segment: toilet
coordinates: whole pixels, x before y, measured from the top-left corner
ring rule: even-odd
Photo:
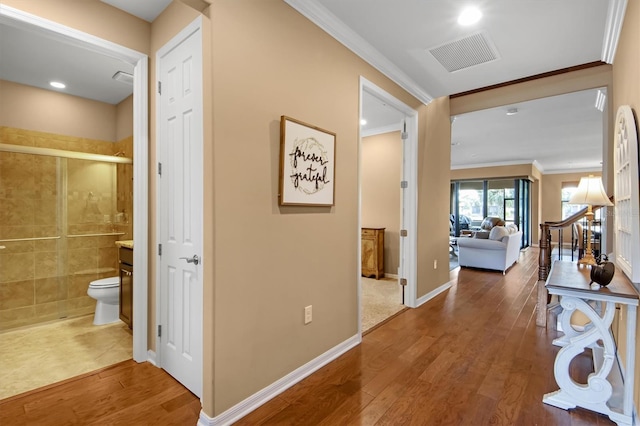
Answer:
[[[95,311],[93,325],[102,325],[119,321],[119,288],[120,282],[119,275],[90,282],[87,294],[97,301]]]

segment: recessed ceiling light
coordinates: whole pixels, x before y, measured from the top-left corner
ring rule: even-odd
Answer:
[[[66,86],[64,83],[56,81],[50,81],[50,83],[49,83],[52,87],[60,89],[64,89]]]
[[[365,125],[367,124],[367,120],[363,119],[360,120],[360,125]]]
[[[457,21],[459,25],[466,26],[472,25],[478,22],[482,18],[482,14],[478,8],[474,7],[468,7],[463,10],[459,16]]]
[[[506,113],[506,115],[510,116],[515,115],[518,113],[518,109],[516,108],[509,108]]]

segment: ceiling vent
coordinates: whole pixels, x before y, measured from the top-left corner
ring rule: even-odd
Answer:
[[[124,72],[125,71],[117,71],[112,77],[114,80],[122,82],[126,84],[131,84],[132,86],[134,82],[134,78],[132,74]]]
[[[495,47],[488,36],[482,32],[469,36],[428,50],[435,58],[447,71],[452,72],[471,67],[476,65],[493,61],[500,58]]]

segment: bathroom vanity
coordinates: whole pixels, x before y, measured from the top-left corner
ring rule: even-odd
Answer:
[[[120,279],[119,318],[131,328],[132,328],[133,316],[133,241],[117,241],[116,244],[119,248],[119,273]]]

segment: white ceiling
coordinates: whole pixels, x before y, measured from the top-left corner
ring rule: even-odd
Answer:
[[[282,0],[289,4],[418,98],[428,103],[431,99],[595,61],[612,62],[613,51],[624,12],[625,0],[394,0]],[[536,101],[518,106],[523,111],[510,122],[502,122],[503,115],[491,110],[466,114],[456,120],[452,129],[452,139],[461,143],[452,147],[452,165],[457,168],[498,162],[537,161],[544,170],[560,170],[564,166],[558,161],[569,152],[582,152],[590,158],[577,158],[568,169],[590,168],[601,162],[601,121],[594,117],[592,95],[584,95],[573,98],[540,100],[543,111],[537,112]],[[3,25],[0,29],[0,78],[42,87],[52,78],[69,78],[69,93],[113,103],[108,97],[123,88],[123,83],[111,80],[116,65],[104,57],[84,58],[89,52],[64,44],[44,46],[45,41],[14,32]],[[479,33],[496,49],[499,59],[448,73],[428,50]],[[171,0],[101,0],[150,22],[166,8]],[[383,128],[398,122],[398,114],[372,96],[364,98],[363,113],[369,115],[366,131]],[[461,27],[455,22],[460,9],[473,2],[483,11],[483,18],[475,26]],[[526,144],[548,144],[548,156],[543,156],[540,149],[531,151]],[[85,85],[97,93],[70,90]],[[45,59],[44,65],[33,61],[41,57]],[[495,153],[485,159],[485,152]],[[483,144],[483,150],[477,148],[478,142]]]

